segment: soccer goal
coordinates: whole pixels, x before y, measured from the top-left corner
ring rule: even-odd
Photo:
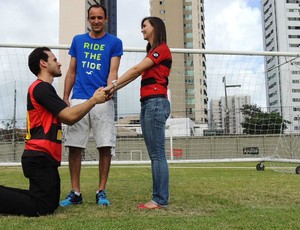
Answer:
[[[297,53],[223,51],[217,51],[186,49],[171,49],[173,58],[172,72],[169,81],[169,99],[171,103],[171,114],[166,125],[166,154],[169,161],[173,163],[195,162],[254,162],[258,170],[264,170],[266,161],[272,169],[281,170],[298,171],[297,166],[300,161],[299,145],[300,121],[300,64]],[[37,45],[7,44],[0,44],[0,146],[0,161],[2,165],[19,164],[24,144],[27,88],[36,77],[29,71],[27,64],[28,55]],[[117,144],[113,164],[134,164],[149,163],[149,157],[144,143],[139,120],[140,105],[139,98],[140,78],[120,90],[115,97],[116,113],[115,122],[116,126]],[[53,84],[59,94],[62,95],[64,78],[69,63],[68,46],[62,45],[49,46],[62,64],[63,76],[55,80]],[[120,76],[128,69],[142,60],[145,56],[145,48],[125,48],[119,71]],[[87,148],[83,153],[84,164],[97,164],[99,157],[91,135]],[[63,146],[63,164],[67,163],[67,149]],[[268,66],[275,60],[277,64],[270,67]]]

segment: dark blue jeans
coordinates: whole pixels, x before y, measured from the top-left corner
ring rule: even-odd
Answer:
[[[141,126],[145,142],[151,162],[153,186],[152,200],[159,205],[165,207],[168,205],[169,193],[169,174],[168,165],[165,152],[165,127],[166,121],[170,114],[170,104],[167,98],[152,98],[141,102]]]

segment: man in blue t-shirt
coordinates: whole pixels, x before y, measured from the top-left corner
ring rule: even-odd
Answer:
[[[118,71],[121,57],[123,54],[123,48],[122,41],[116,37],[105,32],[105,25],[108,20],[105,7],[101,5],[92,5],[88,10],[88,20],[91,26],[91,31],[84,34],[76,35],[73,39],[69,52],[71,59],[68,71],[66,75],[63,100],[69,105],[72,106],[82,103],[90,98],[95,90],[103,86],[113,83],[118,77]],[[115,151],[116,134],[114,120],[114,104],[112,99],[103,104],[96,105],[85,117],[75,124],[67,127],[65,138],[65,146],[69,147],[69,165],[72,189],[65,199],[60,202],[60,206],[67,206],[82,203],[82,196],[80,190],[81,153],[86,147],[88,141],[90,130],[92,130],[93,134],[99,154],[99,175],[100,175],[98,188],[96,194],[96,203],[99,205],[109,206],[111,202],[107,199],[105,190],[111,162],[111,158]],[[69,101],[71,90],[72,92],[71,100]]]

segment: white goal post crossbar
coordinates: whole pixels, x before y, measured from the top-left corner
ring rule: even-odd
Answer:
[[[258,56],[277,56],[296,57],[300,57],[300,53],[294,52],[287,52],[255,51],[240,51],[232,50],[228,51],[222,50],[216,50],[196,49],[174,48],[170,48],[171,52],[176,53],[180,53],[201,54],[212,54],[233,55],[237,55]],[[68,50],[70,47],[70,45],[63,44],[59,45],[47,44],[30,44],[4,43],[0,43],[0,47],[13,48],[34,48],[42,46],[45,46],[51,49],[55,49]],[[145,48],[137,47],[125,47],[123,48],[124,52],[145,52]]]

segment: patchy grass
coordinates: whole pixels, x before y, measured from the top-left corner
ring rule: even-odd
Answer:
[[[127,166],[115,165],[111,167],[110,177],[107,187],[107,194],[112,203],[110,207],[98,207],[95,202],[95,193],[98,181],[98,168],[94,166],[83,166],[81,184],[84,202],[82,205],[63,208],[58,208],[54,215],[36,218],[32,218],[13,216],[0,216],[0,229],[116,229],[223,229],[300,229],[299,215],[300,211],[299,180],[300,175],[274,172],[266,166],[265,171],[256,171],[254,163],[217,163],[213,164],[170,164],[170,199],[169,208],[165,210],[137,210],[136,204],[150,200],[152,185],[150,165]],[[20,167],[2,167],[0,175],[1,184],[8,186],[27,188],[28,181],[24,178]],[[62,186],[62,199],[70,190],[69,172],[67,167],[60,167]]]

